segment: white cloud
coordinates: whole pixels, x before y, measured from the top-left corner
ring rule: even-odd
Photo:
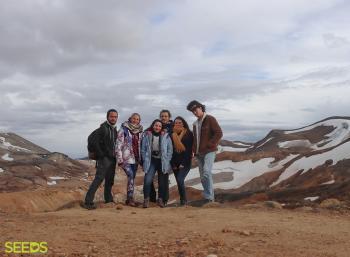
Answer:
[[[85,0],[67,1],[31,0],[17,1],[4,0],[0,12],[0,86],[1,120],[0,129],[7,129],[27,136],[51,150],[58,150],[78,155],[85,154],[86,135],[104,119],[106,110],[113,107],[120,111],[120,123],[133,112],[140,112],[145,126],[157,117],[160,109],[167,108],[175,115],[183,115],[191,122],[195,118],[184,108],[190,100],[197,99],[207,103],[209,111],[217,115],[225,131],[225,137],[255,141],[271,128],[298,127],[332,115],[348,115],[349,104],[345,97],[349,93],[350,61],[349,2],[338,0],[321,0],[316,2],[300,0],[291,1],[223,0],[214,3],[209,0],[177,1],[99,1]]]

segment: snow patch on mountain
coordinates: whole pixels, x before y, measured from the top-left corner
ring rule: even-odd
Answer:
[[[13,157],[12,159],[9,155],[9,153],[7,153],[3,155],[2,158],[3,160],[8,161],[13,161],[14,159]]]
[[[255,148],[259,148],[266,144],[268,142],[272,140],[274,138],[272,137],[267,139],[258,146]]]
[[[288,148],[299,147],[303,147],[312,148],[313,146],[309,140],[294,140],[290,141],[278,142],[278,146],[281,148]]]
[[[218,148],[218,152],[216,153],[227,152],[244,152],[248,149],[243,147],[241,148],[226,146],[220,146],[219,144]]]
[[[31,151],[25,148],[13,145],[11,143],[7,142],[5,138],[4,137],[0,137],[0,147],[6,149],[10,150],[21,151],[29,152]]]
[[[52,182],[47,181],[47,185],[52,186],[52,185],[56,185],[57,184],[56,181],[52,181]]]
[[[58,176],[54,176],[52,177],[48,177],[52,180],[64,180],[67,178]]]
[[[217,162],[214,163],[212,173],[216,174],[224,172],[233,172],[233,180],[225,182],[218,183],[214,183],[214,189],[233,189],[238,188],[242,186],[250,181],[254,178],[259,176],[267,172],[278,170],[282,168],[287,163],[298,156],[296,155],[289,155],[284,159],[280,161],[276,162],[274,158],[264,158],[254,162],[251,160],[246,160],[238,162],[233,162],[229,160]],[[184,182],[195,179],[200,177],[198,167],[191,169]],[[170,187],[176,185],[176,180],[174,174],[169,175],[170,183]],[[192,187],[198,189],[202,189],[201,183],[191,186]]]
[[[320,150],[333,147],[338,145],[350,138],[350,120],[344,119],[330,119],[322,122],[316,123],[310,126],[296,130],[284,131],[285,134],[291,134],[308,131],[320,126],[335,127],[329,134],[325,135],[325,139],[320,141],[315,144],[311,144],[307,147],[313,148],[315,150]],[[282,144],[281,148],[287,148],[287,146],[280,143],[278,145]],[[304,144],[308,144],[306,139]],[[301,140],[294,140],[297,141],[303,141]],[[288,142],[293,142],[292,140]]]
[[[322,185],[328,185],[336,183],[335,182],[334,178],[333,180],[328,181],[321,184]]]
[[[303,157],[292,164],[281,174],[277,181],[274,182],[271,186],[276,185],[292,176],[298,172],[298,171],[302,170],[302,174],[306,172],[311,169],[313,169],[324,164],[328,160],[333,160],[333,166],[339,161],[349,158],[350,146],[350,142],[347,142],[329,151],[307,157]]]
[[[303,199],[306,200],[307,202],[307,200],[311,201],[315,201],[320,198],[318,197],[320,196],[317,196],[313,197],[307,197]]]
[[[251,144],[246,144],[241,142],[235,141],[233,141],[234,144],[240,146],[247,147],[251,147]]]

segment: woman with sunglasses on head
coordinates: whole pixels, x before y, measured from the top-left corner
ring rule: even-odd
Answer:
[[[141,154],[140,150],[143,127],[140,124],[141,118],[138,113],[133,113],[128,120],[124,122],[121,126],[120,130],[118,131],[117,144],[116,152],[117,152],[118,165],[122,167],[127,176],[128,180],[127,185],[127,195],[126,204],[130,206],[136,206],[134,199],[134,182],[138,166],[141,161]]]
[[[192,151],[193,141],[193,133],[191,132],[187,123],[182,117],[179,116],[175,118],[172,130],[173,150],[173,154],[171,162],[172,167],[176,180],[180,197],[180,205],[182,206],[187,205],[187,201],[185,185],[184,181],[191,168]]]
[[[168,179],[171,168],[170,162],[172,157],[173,151],[173,147],[170,135],[166,132],[162,132],[162,124],[161,120],[157,119],[152,122],[152,123],[149,129],[145,133],[142,140],[141,149],[141,154],[143,162],[143,169],[145,173],[144,180],[144,200],[143,207],[148,209],[149,205],[151,186],[152,182],[156,172],[158,172],[158,204],[161,208],[165,207],[164,201],[164,197],[168,196]]]

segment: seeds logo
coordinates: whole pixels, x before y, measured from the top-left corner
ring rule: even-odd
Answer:
[[[44,254],[48,252],[48,246],[47,242],[5,242],[4,245],[5,249],[5,253],[12,254],[10,253],[21,254]]]

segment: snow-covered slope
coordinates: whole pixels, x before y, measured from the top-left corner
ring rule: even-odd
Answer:
[[[247,183],[254,178],[267,172],[274,171],[278,170],[284,167],[285,164],[296,157],[296,155],[291,155],[280,161],[275,162],[275,158],[264,158],[254,162],[251,160],[247,160],[239,162],[226,161],[222,161],[214,163],[213,168],[213,174],[218,174],[228,172],[232,173],[232,180],[227,181],[218,183],[214,183],[214,189],[235,189],[240,187]],[[191,169],[188,175],[185,180],[187,182],[192,180],[198,178],[199,174],[199,170],[197,166],[197,168]],[[176,185],[176,181],[173,173],[170,177],[170,186]],[[194,188],[199,189],[203,188],[199,182],[191,186]]]
[[[6,152],[18,154],[24,153],[41,154],[46,154],[50,153],[49,151],[21,137],[16,134],[12,133],[0,133],[0,151],[2,152]]]
[[[305,156],[297,160],[290,165],[280,176],[272,185],[272,186],[276,185],[282,181],[287,179],[291,177],[297,173],[297,172],[301,171],[301,174],[305,174],[308,171],[317,167],[324,165],[326,161],[331,161],[332,165],[336,165],[340,161],[346,159],[350,159],[350,141],[349,141],[341,145],[328,151],[327,151],[309,156],[309,157]]]
[[[247,147],[238,147],[240,148],[236,147],[226,146],[220,146],[219,144],[218,149],[218,153],[225,152],[244,152],[249,148]]]
[[[286,131],[283,132],[286,134],[297,134],[310,131],[322,127],[328,127],[332,128],[331,132],[323,136],[318,142],[312,143],[308,140],[297,140],[280,142],[279,145],[280,147],[285,148],[294,147],[300,145],[311,148],[314,150],[320,150],[330,148],[340,144],[350,138],[350,120],[346,119],[338,118],[340,119],[330,119],[319,122],[301,129]]]
[[[252,146],[252,144],[239,141],[232,141],[222,140],[219,145],[218,148],[218,153],[223,152],[244,152]]]
[[[346,117],[332,117],[302,128],[293,130],[273,130],[264,138],[256,143],[251,147],[247,149],[247,152],[270,151],[297,151],[301,152],[316,151],[330,148],[338,145],[350,138],[350,118]]]
[[[332,117],[299,129],[293,130],[273,130],[266,137],[252,145],[245,145],[245,150],[240,151],[231,146],[224,146],[220,147],[217,156],[219,161],[214,164],[213,172],[214,184],[214,189],[248,191],[265,189],[270,191],[279,190],[280,193],[284,190],[290,190],[290,186],[295,189],[301,189],[305,190],[309,187],[332,187],[340,183],[350,183],[350,117]],[[199,172],[198,167],[192,169],[189,173],[185,181],[187,186],[197,189],[202,189],[199,176]],[[175,186],[176,182],[174,176],[170,175],[171,186]]]

